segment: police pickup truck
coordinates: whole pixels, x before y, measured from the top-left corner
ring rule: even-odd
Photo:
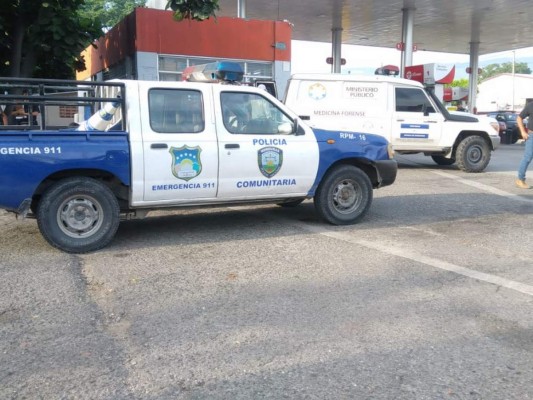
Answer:
[[[396,179],[397,165],[387,140],[379,136],[350,132],[313,129],[301,122],[293,112],[264,90],[237,83],[244,75],[238,63],[219,62],[196,67],[184,73],[189,82],[170,82],[119,80],[102,82],[0,78],[0,103],[7,116],[18,104],[24,103],[39,111],[36,125],[0,125],[0,207],[23,217],[36,217],[41,234],[53,246],[70,253],[84,253],[103,248],[113,239],[121,219],[142,218],[151,210],[166,208],[264,203],[294,206],[306,199],[313,198],[318,216],[332,224],[352,224],[361,219],[372,205],[373,189],[392,184]]]

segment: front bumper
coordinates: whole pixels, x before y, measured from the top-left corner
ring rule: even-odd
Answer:
[[[492,148],[493,150],[497,149],[500,145],[501,141],[501,139],[499,135],[495,135],[497,136],[489,136],[489,137],[491,141]]]
[[[397,175],[398,165],[396,160],[380,160],[375,162],[375,164],[378,175],[378,183],[377,187],[382,187],[390,185],[395,181]]]

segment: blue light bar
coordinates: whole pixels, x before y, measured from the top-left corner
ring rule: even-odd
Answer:
[[[183,71],[183,80],[194,82],[242,82],[243,80],[244,72],[240,64],[234,62],[224,61],[216,62],[188,67]]]

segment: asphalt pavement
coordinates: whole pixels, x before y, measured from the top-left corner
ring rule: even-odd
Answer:
[[[422,155],[398,156],[400,167],[396,184],[377,190],[369,213],[358,225],[337,227],[318,221],[311,200],[291,209],[274,206],[234,207],[153,213],[146,220],[122,222],[115,239],[106,249],[86,255],[68,255],[50,247],[39,233],[35,220],[16,220],[13,215],[0,211],[0,399],[532,399],[533,389],[533,190],[516,189],[514,181],[523,146],[516,144],[498,148],[484,174],[466,174],[454,166],[440,167]]]

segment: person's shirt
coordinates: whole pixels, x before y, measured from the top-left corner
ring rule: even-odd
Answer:
[[[37,115],[40,111],[38,105],[34,104],[24,104],[22,105],[15,106],[15,123],[18,125],[28,125],[29,117],[31,117],[31,125],[38,125]],[[17,110],[22,110],[26,115],[21,115],[17,113]]]
[[[533,131],[533,118],[530,117],[533,113],[533,102],[529,102],[520,113],[519,115],[522,119],[523,120],[528,119],[527,124],[527,128],[529,131]]]

